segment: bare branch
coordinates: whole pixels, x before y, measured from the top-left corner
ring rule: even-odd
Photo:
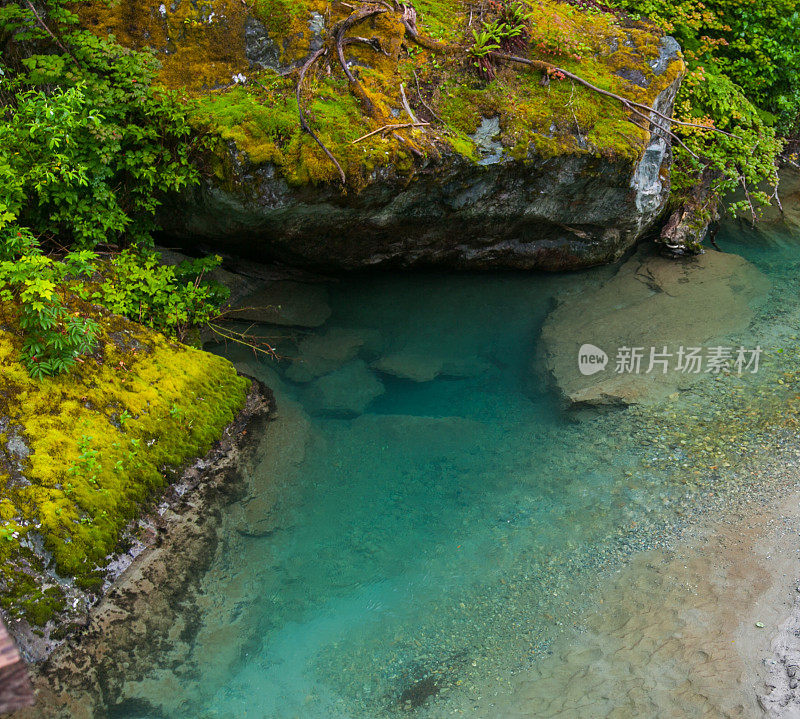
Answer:
[[[343,37],[342,45],[346,47],[353,44],[364,44],[376,51],[388,56],[390,54],[381,46],[380,39],[376,37],[372,38],[366,38],[358,36]]]
[[[405,123],[385,125],[358,138],[350,144],[355,144],[363,140],[382,132],[392,130],[414,127],[422,127],[427,126],[431,123],[425,122],[414,122],[410,123]]]
[[[36,10],[30,0],[26,0],[26,4],[33,14],[39,24],[47,33],[51,37],[58,47],[66,53],[77,63],[78,61],[76,57],[70,49],[65,46],[47,25]]]

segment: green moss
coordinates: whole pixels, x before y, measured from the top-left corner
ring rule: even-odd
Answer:
[[[7,418],[9,427],[0,445],[0,466],[8,476],[0,487],[0,591],[5,609],[40,624],[58,608],[62,594],[40,586],[31,578],[43,574],[41,561],[27,546],[37,534],[52,557],[53,567],[61,576],[74,577],[78,586],[95,589],[102,580],[101,568],[107,563],[107,556],[115,552],[124,527],[163,491],[175,469],[207,451],[243,404],[248,384],[226,360],[173,342],[138,325],[105,313],[96,313],[104,331],[100,349],[69,374],[34,382],[17,359],[20,349],[17,335],[0,330],[0,365],[4,366],[0,389],[0,416]],[[28,457],[12,459],[11,436],[26,445]]]
[[[456,41],[462,39],[466,31],[466,25],[470,12],[466,2],[462,0],[415,0],[414,5],[418,15],[418,23],[430,37],[444,41]]]
[[[540,85],[541,73],[516,67],[498,68],[497,77],[488,83],[478,77],[466,51],[444,54],[427,51],[408,41],[398,13],[386,13],[364,25],[358,32],[380,39],[384,54],[355,44],[347,49],[347,57],[355,66],[365,93],[377,110],[369,118],[333,62],[329,73],[322,62],[306,76],[302,100],[310,125],[341,163],[352,187],[362,187],[377,168],[391,166],[395,172],[413,173],[409,146],[425,154],[437,154],[443,145],[474,160],[476,151],[468,136],[476,130],[482,117],[500,116],[502,141],[510,156],[521,161],[533,155],[592,154],[634,163],[642,154],[649,133],[630,122],[621,105],[568,81],[552,80],[548,88]],[[132,13],[147,26],[150,39],[130,36],[132,44],[175,44],[161,55],[164,65],[160,79],[171,88],[185,88],[199,99],[194,124],[236,144],[254,164],[273,162],[292,185],[334,181],[339,173],[309,135],[300,132],[294,93],[297,75],[253,70],[245,58],[244,21],[249,11],[262,21],[284,64],[299,63],[308,56],[312,13],[321,13],[328,28],[351,12],[351,5],[310,0],[259,0],[249,9],[233,0],[210,0],[208,5],[220,20],[193,25],[190,19],[200,11],[184,0],[164,18],[159,16],[157,0],[120,0],[115,10],[95,13],[95,26],[116,32]],[[672,63],[665,75],[655,76],[649,63],[659,52],[660,33],[645,24],[621,27],[612,14],[582,11],[558,0],[539,0],[531,5],[529,55],[562,66],[600,87],[648,104],[684,70],[681,62]],[[463,0],[416,0],[418,26],[423,34],[467,48],[480,17]],[[426,132],[403,128],[400,140],[391,133],[378,134],[353,145],[355,139],[391,122],[408,122],[398,91],[402,83],[412,104],[420,108],[419,94],[445,124],[434,123]],[[648,87],[640,87],[619,75],[626,69],[639,71]],[[231,75],[240,72],[250,78],[245,88],[232,85]],[[224,177],[231,169],[222,161],[214,169]],[[189,30],[172,31],[176,24],[189,18]]]

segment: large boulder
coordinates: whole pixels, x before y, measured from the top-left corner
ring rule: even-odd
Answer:
[[[248,4],[233,0],[210,0],[204,3],[121,0],[112,6],[99,2],[80,7],[84,24],[134,47],[151,46],[163,61],[159,82],[194,97],[193,124],[224,139],[200,186],[164,211],[162,223],[173,239],[194,245],[199,241],[258,259],[334,268],[436,264],[468,268],[492,267],[562,269],[593,265],[618,259],[661,214],[669,193],[670,141],[657,114],[633,114],[618,102],[570,81],[542,78],[541,71],[497,62],[491,83],[477,71],[466,46],[475,22],[467,4],[453,0],[419,7],[416,28],[423,36],[434,34],[447,45],[419,47],[403,21],[403,10],[381,6],[381,13],[349,33],[374,40],[372,47],[355,41],[344,48],[345,61],[362,90],[350,92],[332,50],[306,74],[301,98],[309,125],[340,163],[347,181],[299,123],[295,95],[299,68],[329,38],[332,27],[354,11],[351,4],[303,0]],[[553,0],[531,4],[530,55],[566,65],[595,84],[669,116],[685,69],[677,43],[645,23],[624,21],[609,13],[589,13]]]
[[[704,354],[699,373],[676,370],[680,348],[723,346],[735,344],[725,341],[726,336],[746,328],[752,319],[754,302],[765,294],[769,283],[759,270],[738,255],[709,251],[697,257],[675,260],[655,256],[648,250],[641,250],[627,261],[611,279],[597,288],[566,294],[545,321],[541,335],[541,346],[546,368],[563,398],[574,405],[630,404],[655,401],[707,374],[708,365]],[[601,354],[584,347],[590,345],[607,354],[607,365],[590,374],[583,374],[579,367],[579,353]],[[618,368],[616,360],[620,348],[643,348],[639,371],[628,371],[633,365]],[[651,348],[661,355],[665,346],[670,357],[666,357],[667,367],[658,361],[649,373]],[[591,364],[583,369],[591,372]],[[735,353],[729,366],[735,363]]]

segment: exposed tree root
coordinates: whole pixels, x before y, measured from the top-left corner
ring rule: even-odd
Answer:
[[[381,127],[356,140],[352,144],[385,131],[425,126],[429,123],[419,123],[408,102],[402,84],[400,88],[403,105],[412,122],[399,124],[386,123],[386,119],[348,65],[344,51],[349,45],[360,44],[384,54],[388,54],[377,37],[346,36],[346,33],[367,20],[389,12],[398,13],[409,38],[421,47],[439,54],[456,55],[465,54],[465,49],[459,45],[447,43],[423,36],[418,32],[416,11],[412,5],[395,1],[393,6],[382,0],[353,0],[358,6],[346,5],[353,8],[352,13],[332,27],[327,43],[309,58],[300,71],[297,87],[298,108],[301,128],[312,137],[338,170],[342,183],[346,184],[346,176],[339,162],[306,122],[301,101],[301,88],[306,75],[313,65],[323,57],[335,55],[348,81],[350,90],[360,101],[364,111],[371,119],[384,123]],[[675,119],[645,104],[604,89],[565,69],[543,60],[531,59],[502,51],[492,51],[487,54],[487,59],[494,62],[520,65],[541,71],[544,82],[554,75],[567,78],[593,92],[618,102],[634,116],[627,118],[639,127],[642,120],[667,135],[695,159],[699,159],[672,129],[674,125],[719,133],[731,137],[737,136],[714,127]],[[392,136],[405,145],[417,158],[424,155],[405,137],[393,132]],[[424,103],[415,74],[420,102],[434,118],[439,119],[430,107]]]
[[[361,102],[366,113],[373,119],[377,119],[378,112],[375,105],[358,80],[353,74],[347,64],[344,54],[344,47],[345,33],[358,24],[373,17],[390,11],[387,7],[379,5],[365,5],[354,12],[334,27],[332,33],[339,62],[348,80],[351,90]]]
[[[603,89],[569,71],[545,61],[536,59],[530,59],[502,52],[492,51],[486,56],[492,60],[520,64],[534,68],[546,73],[548,77],[552,74],[559,73],[592,91],[620,102],[624,107],[658,127],[684,147],[693,157],[698,158],[669,128],[658,125],[652,120],[652,115],[672,124],[716,132],[731,137],[739,137],[720,129],[700,124],[681,121],[657,111],[652,107]],[[459,46],[441,42],[420,35],[416,26],[416,12],[412,5],[398,5],[402,11],[402,21],[410,38],[420,46],[435,52],[451,54],[464,51]]]

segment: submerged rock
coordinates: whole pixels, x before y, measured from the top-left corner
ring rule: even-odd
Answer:
[[[375,369],[382,373],[417,382],[427,382],[440,377],[459,378],[474,377],[488,370],[488,363],[476,357],[462,357],[455,359],[436,355],[435,353],[425,354],[418,352],[403,351],[385,355],[370,365]]]
[[[330,373],[356,357],[359,351],[366,341],[366,332],[361,330],[341,328],[331,328],[322,335],[311,335],[302,340],[298,346],[298,355],[294,360],[292,366],[286,371],[286,376],[294,382],[308,382],[320,376]]]
[[[662,258],[642,250],[620,268],[616,275],[596,289],[565,296],[545,321],[541,337],[546,368],[562,396],[571,404],[631,404],[657,400],[703,376],[706,366],[699,373],[675,371],[678,350],[720,344],[726,335],[746,328],[753,317],[752,303],[766,292],[769,282],[759,270],[739,256],[713,251],[681,261]],[[592,345],[608,355],[606,367],[590,375],[583,375],[578,366],[579,351],[583,345]],[[618,372],[614,358],[620,348],[643,348],[640,372]],[[651,347],[660,354],[665,347],[670,355],[666,374],[660,362],[648,373]]]
[[[384,393],[384,386],[362,360],[355,360],[337,370],[314,381],[309,387],[306,393],[306,401],[315,413],[347,416],[360,415],[374,399]]]
[[[443,359],[425,354],[398,352],[383,357],[372,364],[373,368],[383,373],[418,382],[425,382],[433,380],[443,372]]]
[[[229,313],[231,317],[240,320],[247,320],[260,323],[306,327],[316,327],[325,323],[331,313],[327,288],[318,284],[307,284],[289,281],[277,281],[245,297]]]

